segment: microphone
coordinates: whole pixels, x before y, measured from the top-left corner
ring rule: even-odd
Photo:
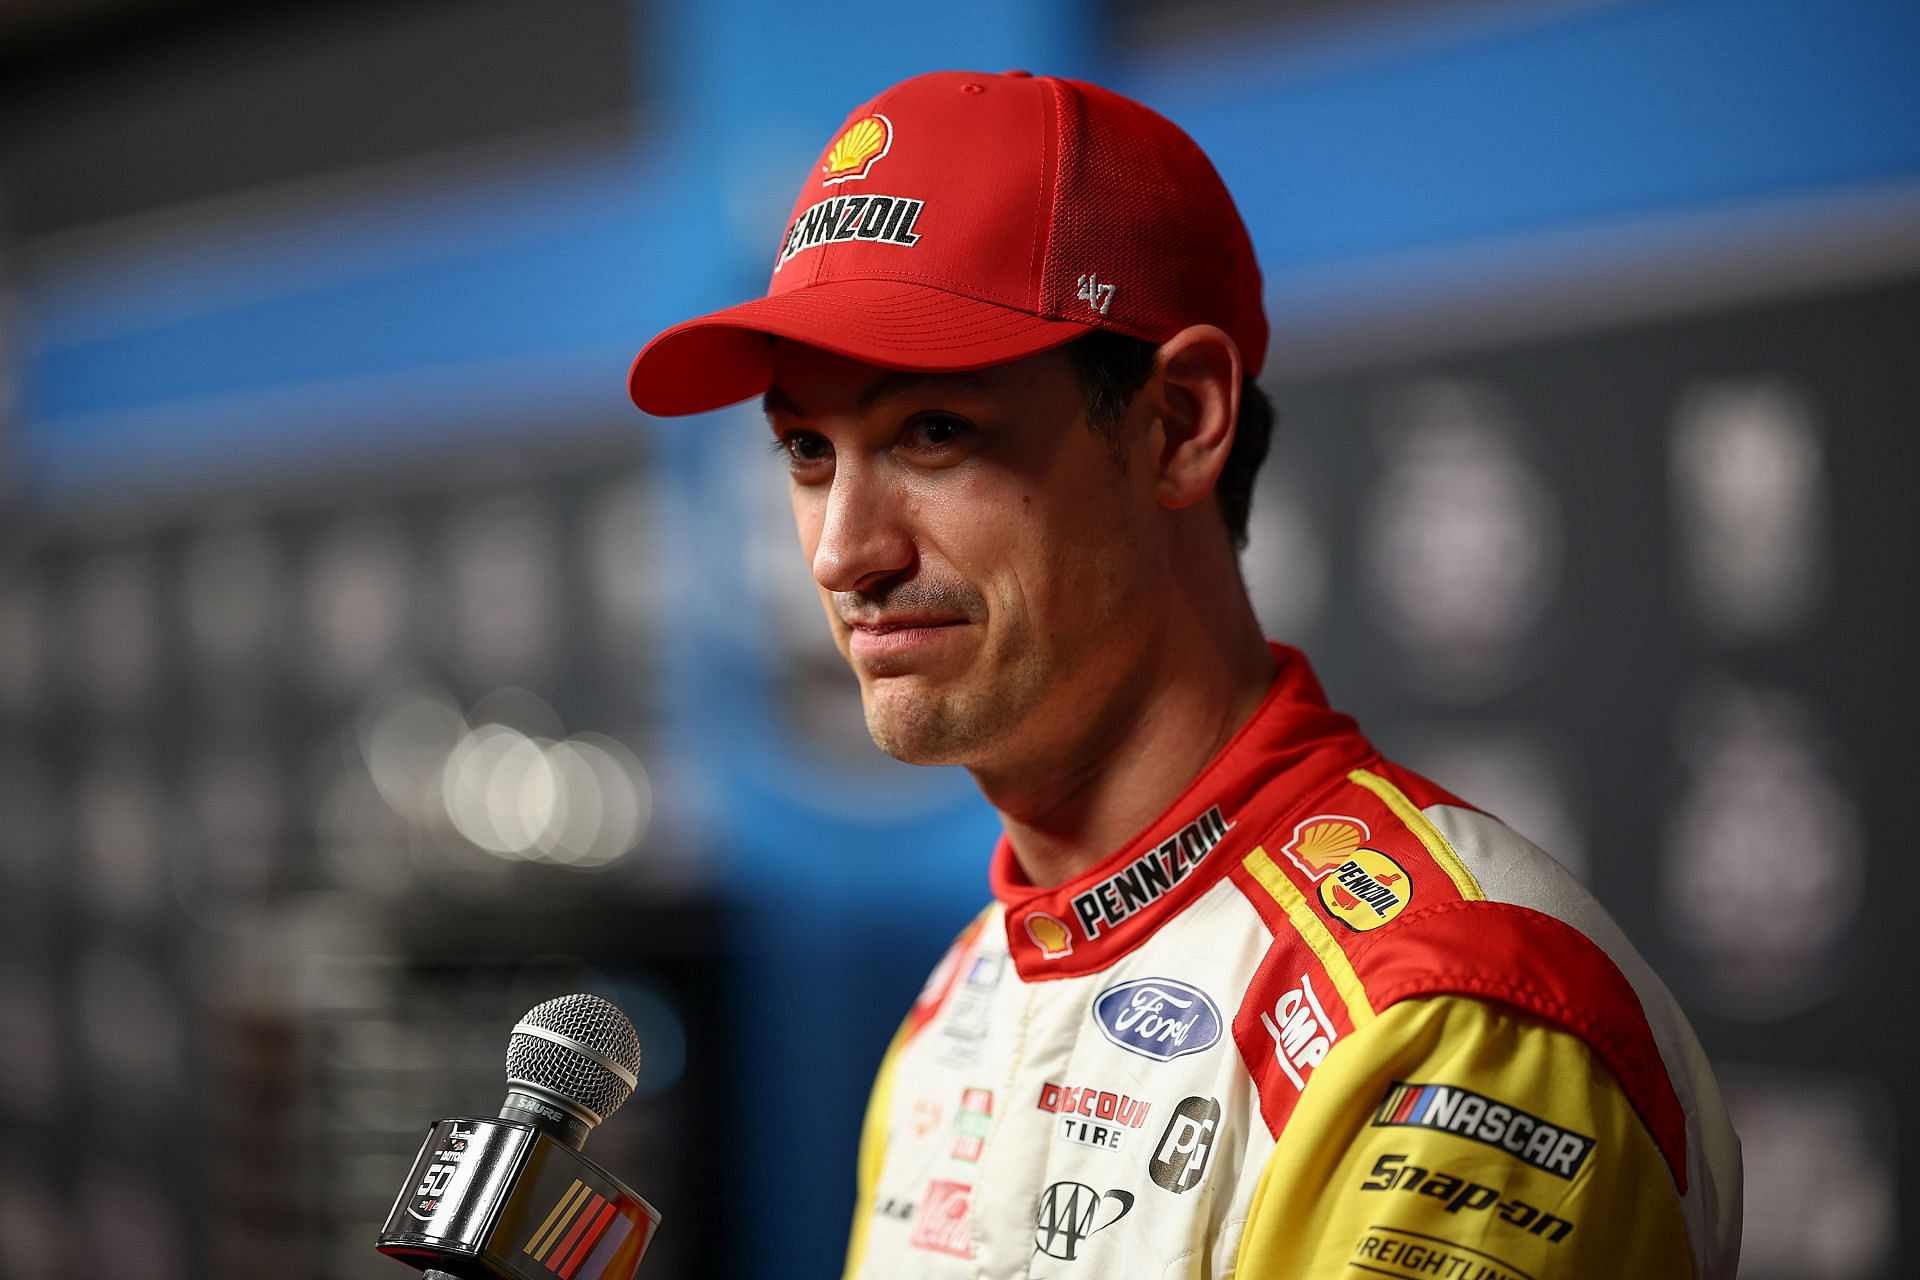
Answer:
[[[506,1062],[508,1093],[496,1117],[459,1117],[437,1121],[430,1129],[376,1243],[377,1250],[423,1271],[434,1280],[630,1280],[657,1229],[661,1215],[641,1197],[580,1153],[587,1135],[623,1105],[635,1086],[642,1053],[632,1024],[617,1007],[593,995],[575,994],[546,1001],[528,1012],[511,1030]]]
[[[623,1013],[609,1002],[590,995],[569,995],[544,1002],[528,1012],[512,1030],[506,1062],[509,1092],[499,1118],[529,1122],[579,1152],[588,1133],[621,1107],[635,1087],[642,1055],[636,1031]]]

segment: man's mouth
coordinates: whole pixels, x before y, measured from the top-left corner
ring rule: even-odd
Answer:
[[[854,656],[870,659],[906,658],[919,651],[945,642],[968,624],[968,619],[945,616],[921,615],[892,615],[872,619],[846,620],[850,632],[849,647]]]
[[[876,619],[845,619],[850,629],[856,633],[877,634],[888,634],[904,630],[929,629],[965,625],[967,619],[929,615],[894,615]]]

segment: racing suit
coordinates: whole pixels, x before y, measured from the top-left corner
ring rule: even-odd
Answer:
[[[846,1277],[876,1280],[1041,1277],[1401,1277],[1436,1280],[1734,1276],[1739,1230],[1739,1150],[1705,1057],[1675,1001],[1599,905],[1553,861],[1498,822],[1378,755],[1349,718],[1330,709],[1302,654],[1276,644],[1277,681],[1248,723],[1140,837],[1076,879],[1049,889],[1028,884],[1003,837],[992,861],[993,902],[946,952],[887,1051],[866,1113]]]

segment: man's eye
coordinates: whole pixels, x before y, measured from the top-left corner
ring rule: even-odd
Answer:
[[[908,445],[919,448],[939,450],[948,448],[960,443],[973,431],[972,425],[961,418],[938,414],[918,417],[909,423],[905,435]]]
[[[795,432],[776,439],[773,446],[775,452],[786,456],[790,466],[797,470],[811,468],[832,458],[832,447],[823,437],[805,432]]]

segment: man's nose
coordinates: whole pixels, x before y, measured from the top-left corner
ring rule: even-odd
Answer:
[[[911,568],[914,560],[914,543],[906,524],[907,502],[897,483],[870,464],[847,465],[843,459],[830,484],[821,536],[812,560],[814,578],[825,589],[836,592],[856,591],[870,588]]]

